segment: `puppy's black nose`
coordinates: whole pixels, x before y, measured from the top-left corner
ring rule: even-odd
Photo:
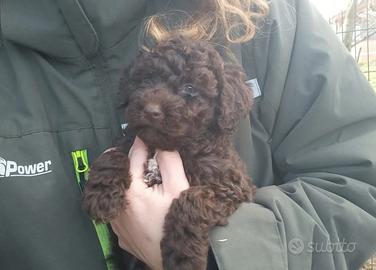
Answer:
[[[145,113],[150,117],[154,119],[158,119],[162,117],[163,114],[162,113],[160,105],[150,103],[152,104],[147,104],[144,108]]]

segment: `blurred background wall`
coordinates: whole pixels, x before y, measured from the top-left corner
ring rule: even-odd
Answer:
[[[359,65],[365,75],[370,82],[374,89],[376,89],[376,0],[310,0],[318,9],[329,23],[339,38],[351,53]]]

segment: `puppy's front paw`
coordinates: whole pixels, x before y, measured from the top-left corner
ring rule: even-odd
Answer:
[[[189,191],[193,189],[191,187],[190,190],[183,191],[178,199],[173,201],[165,218],[164,229],[164,235],[160,243],[164,270],[173,270],[177,269],[182,270],[189,270],[193,269],[198,270],[206,270],[209,242],[209,226],[203,222],[202,216],[200,216],[196,205],[193,205],[198,202],[197,205],[204,206],[202,203],[194,199],[201,199],[194,194],[194,192]]]
[[[89,174],[89,180],[86,185],[84,190],[83,207],[92,218],[98,222],[108,222],[117,216],[119,211],[125,207],[124,191],[129,188],[131,180],[129,173],[129,160],[127,155],[120,151],[116,150],[112,150],[102,154],[91,166]]]

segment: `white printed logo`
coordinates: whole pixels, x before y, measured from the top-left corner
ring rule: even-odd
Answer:
[[[51,160],[48,160],[34,164],[22,165],[17,164],[17,162],[9,160],[5,160],[4,158],[0,157],[0,178],[7,177],[13,177],[17,176],[28,177],[41,175],[46,174],[52,172],[51,167],[52,163]]]

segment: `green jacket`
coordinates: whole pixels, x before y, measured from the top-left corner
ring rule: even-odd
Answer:
[[[229,226],[215,228],[211,235],[211,244],[219,269],[284,269],[298,270],[313,269],[356,269],[376,251],[376,96],[354,61],[337,39],[327,24],[306,0],[272,0],[270,15],[261,24],[257,35],[250,43],[232,48],[246,70],[249,79],[257,78],[261,91],[261,96],[256,97],[251,117],[252,130],[248,121],[243,121],[236,137],[236,143],[254,181],[259,187],[255,203],[243,204],[230,219]],[[106,270],[106,265],[93,224],[81,208],[81,194],[76,179],[71,153],[83,149],[87,149],[89,162],[94,160],[103,150],[112,146],[121,135],[122,116],[115,108],[117,87],[121,72],[137,53],[139,31],[144,17],[164,9],[191,9],[190,0],[159,1],[133,0],[58,0],[54,1],[0,0],[0,203],[0,270]]]

